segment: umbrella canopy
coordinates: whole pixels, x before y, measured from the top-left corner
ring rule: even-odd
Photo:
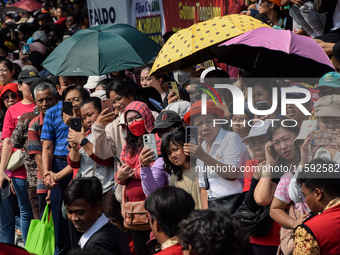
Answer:
[[[288,30],[276,30],[263,27],[246,33],[221,44],[215,52],[219,61],[245,70],[253,76],[260,77],[295,78],[315,77],[319,78],[329,71],[334,71],[334,68],[324,50],[311,38],[304,36],[298,35]]]
[[[54,75],[63,76],[98,76],[147,64],[150,60],[156,56],[161,48],[161,46],[144,34],[131,26],[124,24],[117,24],[113,25],[102,25],[78,31],[69,38],[61,43],[46,59],[42,65]]]
[[[11,5],[10,7],[15,7],[23,9],[27,11],[33,12],[34,11],[39,9],[43,7],[44,6],[40,3],[34,0],[24,0],[17,2]]]
[[[0,14],[14,13],[27,12],[27,10],[12,6],[10,7],[6,7],[0,8]]]
[[[215,46],[224,41],[259,27],[269,27],[268,25],[250,16],[234,14],[236,15],[228,15],[221,17],[216,17],[206,21],[195,24],[188,28],[180,30],[170,37],[170,38],[163,47],[160,53],[157,57],[150,73],[154,75],[180,69],[184,69],[202,62],[206,61],[215,57],[211,51],[211,47]]]

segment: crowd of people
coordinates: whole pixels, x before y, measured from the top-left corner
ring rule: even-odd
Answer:
[[[7,15],[0,32],[0,120],[1,142],[0,183],[2,197],[0,208],[0,252],[7,245],[17,245],[17,237],[21,235],[24,247],[30,240],[29,231],[32,219],[41,219],[47,206],[50,210],[54,225],[55,247],[54,254],[187,254],[192,255],[221,254],[264,255],[285,254],[340,254],[340,243],[337,234],[340,229],[340,188],[338,184],[340,157],[340,74],[334,71],[326,73],[312,84],[301,82],[254,77],[244,69],[238,69],[238,79],[229,77],[228,72],[215,67],[205,68],[202,64],[164,74],[150,75],[152,64],[99,76],[55,76],[41,66],[44,60],[60,42],[88,25],[83,3],[62,1],[56,6],[53,1],[44,1],[44,7],[37,13],[23,13],[15,17]],[[260,0],[250,5],[246,14],[262,20],[277,29],[292,29],[292,19],[301,27],[295,32],[314,38],[328,55],[337,57],[336,49],[340,27],[340,1]],[[212,89],[215,84],[233,84],[243,92],[244,114],[236,114],[233,95],[226,89]],[[250,109],[271,109],[275,103],[278,107],[268,115],[257,116]],[[300,105],[291,102],[299,102],[306,97],[312,88],[318,90],[318,99],[311,98]],[[281,104],[281,90],[287,88],[286,98],[290,100],[284,113]],[[207,90],[212,99],[204,100],[202,96]],[[279,8],[290,4],[289,13]],[[173,33],[169,32],[163,36],[165,42]],[[252,98],[253,107],[249,107],[247,98]]]

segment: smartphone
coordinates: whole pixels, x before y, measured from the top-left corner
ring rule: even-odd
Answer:
[[[110,110],[106,113],[109,113],[114,112],[113,104],[111,99],[103,99],[101,100],[101,104],[102,110],[103,110],[107,108]]]
[[[312,132],[311,133],[311,144],[316,145],[325,146],[332,145],[336,146],[337,145],[336,140],[339,136],[339,132],[326,132],[318,131],[314,131]]]
[[[188,143],[198,145],[198,127],[194,126],[188,126],[186,127],[185,138],[185,142]]]
[[[173,97],[174,96],[178,95],[179,97],[179,90],[176,82],[169,82],[169,93],[174,92],[174,93]]]
[[[120,166],[122,166],[122,164],[119,158],[115,155],[113,156],[115,161],[117,161]]]
[[[25,54],[29,54],[29,45],[22,45],[22,53]]]
[[[5,180],[3,183],[2,195],[2,199],[6,199],[10,194],[11,190],[10,192],[10,184],[8,180]]]
[[[75,130],[77,132],[81,132],[82,125],[81,124],[81,118],[77,117],[73,118],[70,118],[71,129]]]
[[[154,134],[147,134],[143,135],[143,143],[145,148],[148,148],[154,152],[154,160],[157,160],[158,158],[157,146],[155,136]]]
[[[63,101],[63,112],[67,114],[68,115],[73,116],[73,106],[71,101]]]
[[[269,109],[269,105],[267,101],[259,101],[261,102],[257,102],[256,105],[256,109],[259,110],[267,110]]]

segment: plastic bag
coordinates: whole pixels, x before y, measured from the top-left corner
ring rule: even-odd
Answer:
[[[53,222],[52,213],[49,213],[50,209],[48,203],[45,208],[44,213],[41,220],[31,220],[26,242],[25,248],[28,252],[33,253],[39,255],[49,255],[54,254],[55,246],[55,235]]]

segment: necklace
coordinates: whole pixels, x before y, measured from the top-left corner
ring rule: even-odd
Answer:
[[[169,239],[161,245],[161,250],[163,250],[175,245],[178,243],[179,243],[178,237],[176,236],[173,237]]]

